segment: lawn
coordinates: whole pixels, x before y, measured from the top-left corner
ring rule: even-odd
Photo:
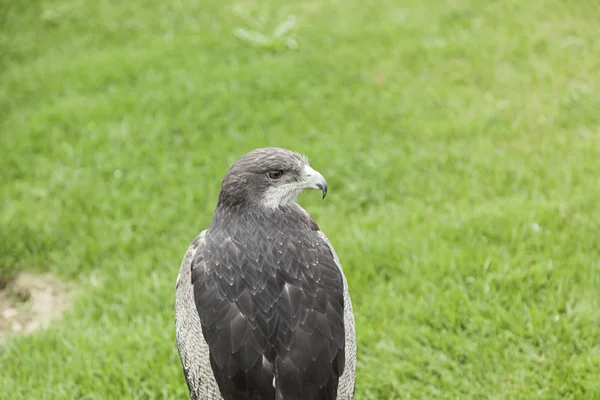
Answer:
[[[11,335],[0,346],[0,399],[186,399],[187,391],[174,340],[174,285],[183,254],[194,236],[210,223],[224,172],[235,159],[255,147],[280,146],[303,152],[330,183],[326,200],[311,191],[299,199],[332,241],[342,261],[353,298],[359,345],[356,399],[600,399],[600,75],[600,4],[592,0],[426,1],[182,1],[0,0],[3,12],[0,42],[0,274],[9,275],[23,270],[51,273],[77,288],[71,309],[49,328],[27,336]]]

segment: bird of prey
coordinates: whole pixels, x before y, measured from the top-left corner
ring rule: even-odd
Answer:
[[[307,157],[282,148],[260,148],[245,154],[230,167],[223,180],[216,208],[210,225],[193,240],[182,261],[176,285],[176,341],[191,400],[350,400],[354,398],[356,360],[356,343],[353,312],[347,284],[338,256],[328,239],[308,213],[296,203],[297,196],[305,189],[319,189],[325,198],[328,184],[321,174],[309,166]]]

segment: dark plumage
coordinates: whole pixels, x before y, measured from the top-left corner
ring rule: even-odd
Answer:
[[[353,399],[355,355],[354,323],[345,278],[334,251],[314,220],[295,202],[296,196],[305,188],[319,189],[326,193],[327,185],[323,177],[309,166],[305,157],[283,149],[259,149],[245,155],[232,166],[224,178],[216,210],[209,228],[200,234],[186,254],[178,280],[177,326],[178,346],[192,399]],[[345,371],[344,381],[340,388],[340,379]]]

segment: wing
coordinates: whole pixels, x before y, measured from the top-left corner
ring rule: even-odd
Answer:
[[[315,232],[305,232],[299,235],[281,232],[261,232],[260,227],[254,226],[252,231],[207,238],[202,251],[196,252],[192,265],[192,280],[196,308],[202,322],[202,332],[210,350],[211,367],[224,399],[335,399],[339,377],[343,374],[345,363],[345,348],[343,276],[327,243]]]
[[[250,247],[246,247],[238,240],[224,235],[215,237],[207,237],[205,248],[196,254],[192,264],[192,281],[194,292],[195,305],[202,322],[202,332],[210,350],[210,359],[215,378],[225,399],[264,399],[273,398],[273,366],[274,354],[269,342],[275,327],[273,319],[274,304],[277,300],[277,282],[273,269],[261,268],[262,265],[273,265],[273,259],[264,254],[258,256],[258,250],[250,239],[246,241]]]
[[[210,365],[209,350],[202,333],[200,319],[194,303],[192,281],[191,283],[192,263],[195,253],[203,247],[206,231],[202,231],[194,240],[188,248],[183,259],[177,279],[176,284],[175,309],[176,317],[176,340],[179,354],[184,374],[192,400],[218,400],[222,399]]]
[[[278,355],[276,366],[277,379],[276,386],[276,399],[337,399],[339,377],[343,374],[345,365],[345,341],[343,276],[328,245],[320,236],[318,231],[314,231],[309,234],[307,239],[298,242],[282,239],[282,250],[287,256],[281,267],[284,286],[282,298],[278,305],[278,313],[281,317],[280,321],[277,351]]]
[[[343,373],[339,379],[337,400],[350,400],[354,399],[355,387],[357,350],[355,328],[355,323],[352,304],[347,281],[339,258],[333,246],[323,231],[319,231],[318,233],[328,246],[334,258],[336,264],[339,269],[343,279],[344,303],[345,350],[345,367]]]

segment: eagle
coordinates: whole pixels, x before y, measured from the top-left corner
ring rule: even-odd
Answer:
[[[356,363],[356,341],[353,310],[346,279],[336,252],[313,218],[295,200],[304,189],[319,189],[325,199],[328,187],[323,175],[310,166],[307,158],[296,152],[280,148],[260,148],[248,152],[231,165],[224,177],[212,221],[190,244],[184,256],[176,282],[175,307],[175,328],[178,351],[191,400],[354,400]]]

